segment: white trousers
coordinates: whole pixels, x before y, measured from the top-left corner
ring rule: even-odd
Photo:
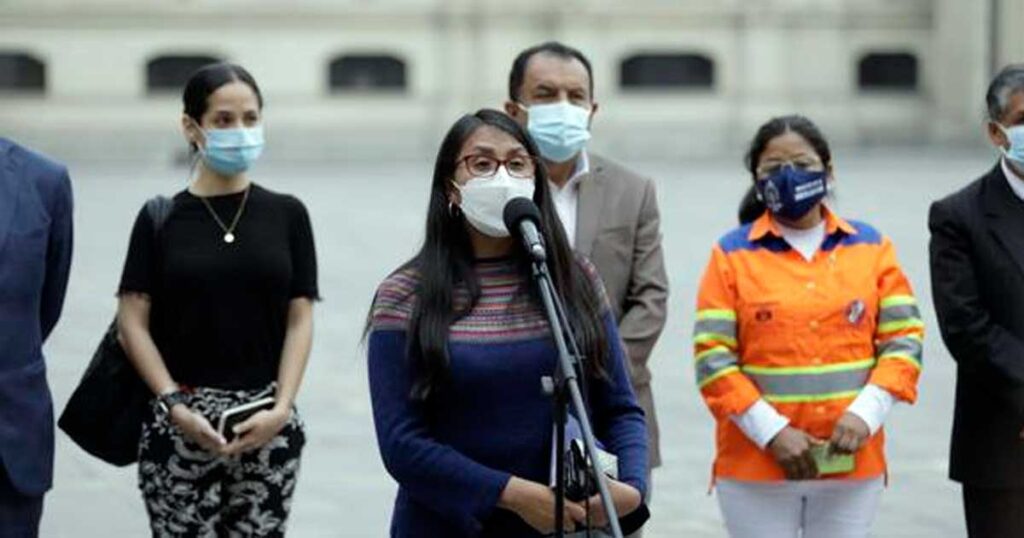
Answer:
[[[883,477],[866,480],[832,480],[765,482],[718,480],[716,488],[720,506],[730,538],[867,538],[875,517],[884,483]]]

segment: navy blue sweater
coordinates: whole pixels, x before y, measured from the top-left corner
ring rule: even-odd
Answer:
[[[449,349],[450,361],[449,377],[441,391],[424,404],[409,398],[413,379],[408,365],[406,328],[415,300],[417,277],[414,269],[397,272],[380,285],[375,299],[369,346],[369,379],[379,447],[386,468],[399,484],[391,526],[392,537],[524,537],[541,536],[513,513],[495,506],[510,476],[548,484],[552,449],[552,401],[541,392],[540,379],[554,372],[557,356],[546,319],[523,291],[525,284],[509,261],[489,261],[476,265],[483,295],[472,312],[451,326]],[[619,479],[637,488],[642,494],[646,491],[647,445],[643,412],[636,402],[628,380],[623,349],[613,317],[606,306],[603,316],[610,344],[609,380],[589,380],[588,404],[598,441],[619,457]],[[600,280],[590,263],[583,262],[607,306]]]

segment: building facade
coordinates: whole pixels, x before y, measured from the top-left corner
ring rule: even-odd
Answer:
[[[246,66],[263,87],[269,151],[279,158],[363,159],[420,157],[434,153],[443,132],[460,113],[482,107],[499,107],[507,97],[508,68],[519,49],[555,38],[582,49],[594,63],[595,95],[601,106],[595,125],[595,145],[624,157],[671,158],[736,150],[768,116],[799,111],[817,120],[836,143],[891,144],[955,143],[976,139],[983,120],[983,91],[996,66],[1024,59],[1024,0],[515,0],[289,0],[0,0],[0,135],[16,137],[61,155],[123,159],[169,159],[180,150],[180,86],[191,70],[210,61],[229,60]]]

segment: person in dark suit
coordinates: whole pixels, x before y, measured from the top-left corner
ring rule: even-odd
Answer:
[[[950,478],[962,484],[967,529],[971,538],[1008,538],[1024,534],[1024,64],[1006,67],[994,78],[987,92],[988,138],[1004,155],[989,172],[960,191],[932,204],[929,217],[931,272],[934,299],[943,339],[956,362],[958,374],[950,462]]]
[[[72,194],[70,180],[65,166],[0,137],[0,538],[36,537],[42,512],[44,493],[51,488],[54,447],[53,412],[41,348],[57,322],[61,312],[69,275],[72,247]]]

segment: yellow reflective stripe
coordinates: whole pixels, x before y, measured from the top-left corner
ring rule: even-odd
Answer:
[[[875,358],[870,358],[851,362],[825,365],[821,366],[804,366],[782,367],[752,366],[743,366],[742,370],[753,374],[764,375],[792,375],[821,374],[871,368],[875,365]]]
[[[720,342],[725,344],[730,347],[735,348],[737,345],[736,339],[726,335],[711,333],[700,333],[694,336],[694,343],[699,345],[700,344],[713,343]]]
[[[891,354],[885,354],[879,357],[879,361],[884,360],[899,360],[904,361],[909,363],[918,370],[922,370],[922,363],[916,358],[908,354],[898,353]]]
[[[730,374],[739,372],[739,368],[736,366],[730,366],[708,377],[699,383],[699,388],[702,389],[709,384],[719,379],[720,378]]]
[[[736,321],[736,311],[725,309],[707,309],[697,311],[697,320],[723,320]]]
[[[840,399],[855,398],[860,392],[860,390],[847,391],[823,394],[789,395],[781,396],[762,395],[762,397],[767,401],[771,403],[809,403]]]
[[[699,362],[708,356],[720,353],[724,353],[733,354],[733,351],[729,348],[725,346],[716,346],[695,355],[695,362]]]
[[[917,301],[916,298],[910,295],[893,295],[882,299],[880,303],[880,307],[883,308],[895,306],[903,306],[916,305]]]
[[[924,328],[925,325],[923,321],[919,319],[907,319],[905,320],[883,323],[878,326],[877,333],[882,334],[901,331],[902,330],[917,328]]]

